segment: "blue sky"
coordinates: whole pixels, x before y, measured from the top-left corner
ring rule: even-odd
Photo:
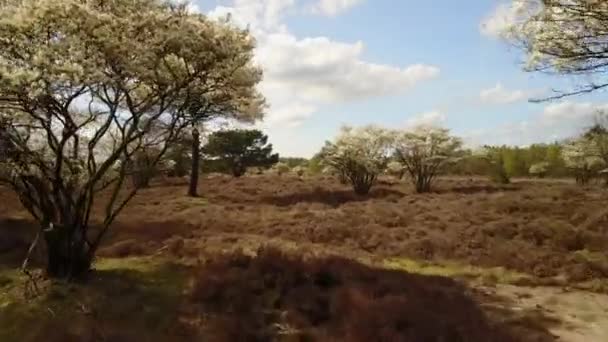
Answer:
[[[283,155],[308,157],[318,151],[324,141],[332,138],[342,124],[359,125],[372,123],[393,128],[405,128],[421,123],[443,125],[472,144],[510,144],[525,145],[535,142],[547,142],[576,134],[591,122],[594,110],[603,106],[603,94],[572,98],[563,101],[535,104],[526,101],[531,97],[549,94],[550,88],[569,89],[576,81],[553,76],[522,72],[523,55],[497,38],[497,33],[510,19],[511,9],[508,1],[490,0],[429,0],[423,1],[401,0],[199,0],[192,3],[197,9],[215,18],[230,13],[236,25],[249,25],[258,40],[257,62],[264,68],[265,80],[259,87],[270,102],[267,118],[260,126],[267,132],[276,149]]]

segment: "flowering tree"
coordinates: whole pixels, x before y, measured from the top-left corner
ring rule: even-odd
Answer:
[[[387,174],[392,176],[400,180],[402,179],[405,174],[406,170],[405,166],[401,163],[396,161],[392,161],[387,164],[386,171]]]
[[[584,136],[571,141],[564,145],[562,152],[563,157],[567,167],[571,169],[575,174],[576,180],[578,184],[584,185],[588,184],[594,173],[595,173],[605,165],[602,159],[598,156],[597,149],[592,140],[589,139]]]
[[[246,123],[252,123],[263,118],[266,103],[264,98],[257,89],[257,85],[262,79],[262,73],[260,69],[252,65],[254,43],[247,31],[227,30],[236,34],[233,38],[239,43],[235,45],[240,49],[232,51],[229,68],[231,72],[221,79],[220,83],[214,85],[212,91],[206,88],[196,90],[189,98],[185,112],[188,120],[192,128],[191,133],[191,168],[188,195],[194,197],[198,196],[197,192],[199,175],[201,152],[200,154],[201,141],[199,128],[204,124],[215,119],[231,119]],[[226,21],[226,25],[231,24]]]
[[[13,0],[0,2],[0,143],[0,161],[3,165],[0,181],[12,187],[25,207],[40,224],[39,234],[47,246],[47,273],[54,277],[70,278],[84,275],[89,270],[96,251],[114,219],[137,191],[137,187],[124,187],[124,180],[132,168],[134,156],[146,151],[148,167],[159,161],[167,147],[190,121],[187,115],[196,104],[221,95],[227,81],[234,77],[235,64],[247,63],[251,44],[247,34],[223,24],[209,21],[204,16],[190,13],[185,6],[157,0]],[[101,191],[107,192],[106,201],[97,205],[103,215],[93,217],[92,209]],[[95,228],[90,230],[91,220],[95,220]]]
[[[573,95],[591,92],[608,87],[608,80],[605,75],[608,70],[608,37],[606,31],[608,24],[608,2],[603,0],[512,0],[515,12],[515,16],[511,26],[504,33],[505,37],[523,48],[527,56],[526,70],[537,71],[576,76],[585,75],[584,82],[576,89],[558,93],[548,99],[555,99]]]
[[[279,162],[272,167],[276,172],[279,176],[286,174],[291,170],[288,164],[287,164],[283,162]]]
[[[536,176],[540,178],[544,178],[547,173],[549,167],[549,163],[547,162],[540,162],[534,164],[530,166],[529,170],[529,174]]]
[[[441,128],[426,126],[420,126],[411,130],[400,132],[396,139],[396,154],[399,160],[404,166],[418,193],[430,192],[433,180],[444,170],[445,166],[457,160],[461,149],[462,143],[460,139],[449,135],[449,130]]]
[[[336,139],[332,142],[327,142],[322,151],[322,159],[325,164],[338,171],[352,185],[355,192],[360,195],[367,194],[375,182],[379,174],[383,172],[389,160],[393,139],[393,134],[388,130],[372,125],[356,128],[348,127],[343,127]]]

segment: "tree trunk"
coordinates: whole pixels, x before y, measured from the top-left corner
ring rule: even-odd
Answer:
[[[83,235],[85,230],[78,228],[67,229],[61,226],[55,226],[55,227],[44,230],[44,239],[46,243],[47,259],[46,272],[48,276],[52,278],[71,279],[83,278],[90,270],[93,254],[89,252]]]
[[[417,193],[426,193],[430,192],[431,188],[431,184],[430,179],[427,178],[423,176],[419,175],[416,181],[415,182],[415,188]]]
[[[245,174],[246,173],[246,169],[240,166],[236,166],[232,168],[232,173],[235,178],[239,178]]]
[[[198,130],[195,128],[193,128],[192,135],[193,138],[192,143],[192,159],[190,181],[188,195],[192,197],[197,197],[198,195],[197,191],[198,185],[199,176],[200,154],[200,136]]]

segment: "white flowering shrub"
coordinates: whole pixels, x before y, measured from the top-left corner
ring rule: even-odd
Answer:
[[[529,170],[529,174],[540,178],[544,178],[549,168],[549,163],[547,162],[540,162],[534,164],[530,166]]]
[[[343,179],[351,184],[356,194],[362,195],[367,194],[376,181],[378,176],[384,171],[388,162],[393,142],[394,134],[388,130],[372,125],[361,127],[343,127],[338,135],[333,142],[328,142],[321,153],[324,163],[334,169],[341,175]]]
[[[460,155],[462,143],[460,139],[449,134],[449,130],[430,126],[421,126],[408,130],[398,132],[395,142],[395,153],[400,163],[404,165],[417,192],[420,193],[429,192],[435,178],[443,172],[445,167],[449,164],[456,161]]]
[[[392,161],[387,164],[386,170],[385,172],[389,175],[398,179],[401,180],[405,174],[406,170],[406,167],[401,163],[396,161]]]
[[[599,157],[597,147],[592,140],[583,136],[573,140],[565,144],[562,150],[562,155],[566,166],[574,172],[578,184],[584,185],[588,184],[592,177],[601,169],[606,166],[603,160]]]
[[[298,176],[298,177],[302,177],[304,176],[306,172],[306,168],[302,166],[297,166],[290,170]]]
[[[271,168],[280,176],[289,172],[290,170],[290,166],[283,162],[280,162],[276,164]]]

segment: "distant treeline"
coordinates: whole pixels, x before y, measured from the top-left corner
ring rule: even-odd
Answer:
[[[504,163],[504,169],[508,177],[522,177],[535,176],[530,173],[530,168],[534,165],[545,163],[546,167],[545,177],[553,177],[557,178],[573,176],[572,171],[566,167],[562,152],[563,145],[559,143],[551,144],[535,144],[528,147],[500,146],[485,146],[501,156]],[[478,155],[472,150],[466,150],[464,156],[458,161],[448,167],[447,173],[455,175],[487,175],[491,173],[490,166],[484,158],[484,156]]]

